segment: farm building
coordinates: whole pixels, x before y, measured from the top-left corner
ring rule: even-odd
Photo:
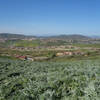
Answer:
[[[63,53],[57,53],[56,56],[63,56],[65,54]]]
[[[16,58],[23,60],[27,60],[27,56],[16,56]]]
[[[73,55],[73,52],[60,52],[55,55],[57,56],[62,56],[69,55],[69,56]]]

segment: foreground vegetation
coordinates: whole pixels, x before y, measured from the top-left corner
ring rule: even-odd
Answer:
[[[74,61],[60,62],[62,63],[56,62],[33,62],[21,61],[5,59],[1,58],[3,59],[0,59],[0,100],[99,100],[100,96],[100,61],[98,60],[90,60]]]

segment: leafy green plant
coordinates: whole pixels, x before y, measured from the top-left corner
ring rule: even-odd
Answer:
[[[99,100],[100,96],[100,61],[98,60],[90,60],[74,61],[60,62],[62,63],[56,62],[33,62],[21,61],[5,59],[0,59],[0,100]]]

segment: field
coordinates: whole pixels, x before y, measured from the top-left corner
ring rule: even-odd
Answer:
[[[79,36],[75,35],[77,36],[66,36],[41,38],[31,37],[33,38],[22,36],[19,38],[14,38],[5,40],[5,39],[1,38],[0,47],[0,100],[100,100],[100,47],[100,39],[91,39],[83,36]],[[6,38],[9,36],[8,34]],[[23,37],[25,38],[20,38]]]
[[[81,60],[75,61],[57,62],[38,62],[22,61],[6,59],[1,58],[0,61],[0,100],[100,100],[100,63],[99,59],[97,60]]]

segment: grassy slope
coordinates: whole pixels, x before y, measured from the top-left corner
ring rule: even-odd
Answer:
[[[28,40],[22,40],[14,44],[15,46],[24,47],[35,47],[40,45],[40,40],[26,41]]]
[[[73,44],[73,46],[81,47],[82,48],[87,47],[100,48],[100,44],[75,44],[77,43]]]

